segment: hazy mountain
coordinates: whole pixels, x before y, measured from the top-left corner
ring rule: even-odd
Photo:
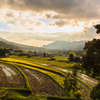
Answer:
[[[15,49],[30,50],[46,50],[44,48],[31,46],[21,44],[8,41],[0,37],[0,46],[2,47]]]
[[[9,42],[15,45],[20,47],[21,49],[26,50],[45,50],[45,48],[32,46],[25,45],[17,43]]]
[[[47,45],[42,46],[42,48],[49,49],[55,49],[58,50],[56,49],[61,50],[82,50],[84,46],[86,41],[75,41],[71,42],[61,41],[56,41]]]
[[[15,49],[22,49],[20,47],[15,45],[4,42],[0,40],[0,47],[8,48]]]

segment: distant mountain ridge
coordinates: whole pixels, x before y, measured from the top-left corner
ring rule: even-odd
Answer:
[[[71,42],[61,41],[56,41],[47,45],[42,46],[42,48],[48,49],[59,50],[82,50],[84,46],[86,41],[75,41]]]
[[[29,50],[46,50],[44,48],[31,46],[21,44],[8,41],[0,37],[0,46],[6,48],[16,49]]]
[[[0,47],[8,48],[15,49],[22,49],[20,47],[12,44],[10,44],[0,40]]]

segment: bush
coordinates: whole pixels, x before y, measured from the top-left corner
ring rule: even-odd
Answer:
[[[79,64],[75,64],[73,68],[77,70],[80,70],[81,69],[81,65]]]
[[[74,52],[70,52],[69,55],[69,61],[74,61],[75,57],[75,53]]]
[[[53,57],[49,58],[48,60],[52,61],[53,60],[57,60]]]
[[[95,99],[93,100],[97,99],[100,99],[100,81],[92,90],[90,94],[91,99]]]
[[[78,89],[75,93],[74,91],[74,95],[78,100],[81,96],[82,94]]]
[[[81,62],[80,57],[75,57],[74,61],[77,62],[75,63]]]
[[[75,78],[76,74],[75,76],[73,72],[73,76],[71,73],[67,73],[64,80],[64,87],[69,93],[71,90],[76,91],[77,85],[76,87],[77,83],[77,79]]]

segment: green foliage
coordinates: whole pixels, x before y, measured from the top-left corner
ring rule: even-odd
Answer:
[[[73,67],[73,69],[80,70],[81,69],[81,65],[78,63],[79,64],[75,64]]]
[[[84,50],[85,54],[84,54],[82,59],[83,63],[82,65],[84,69],[85,69],[87,73],[92,73],[92,76],[99,76],[100,75],[99,71],[100,73],[100,39],[94,39],[91,41],[89,41],[86,43],[85,44]]]
[[[47,60],[53,61],[51,60],[57,60],[53,57],[51,57]]]
[[[58,71],[47,67],[42,68],[44,67],[39,65],[34,64],[33,63],[34,67],[30,65],[32,65],[32,63],[26,62],[28,61],[17,60],[13,58],[14,59],[10,58],[5,58],[1,60],[5,62],[9,61],[13,61],[15,65],[20,66],[34,70],[38,71],[52,78],[60,87],[64,89],[63,84],[64,86],[64,82],[62,77],[56,74],[59,74],[63,76],[64,76],[64,73],[60,72],[62,71]],[[70,95],[71,98],[75,98],[71,92],[69,92],[65,91]],[[44,68],[50,69],[48,70],[44,70]],[[24,63],[18,63],[18,61],[20,62],[20,61]],[[10,62],[10,63],[14,64],[11,62]],[[38,67],[39,68],[36,67],[37,65]],[[51,72],[48,71],[52,70],[51,71]],[[14,62],[17,61],[16,63]],[[4,61],[4,59],[5,59],[5,60]],[[52,74],[52,72],[53,72],[53,73]]]
[[[98,30],[95,32],[98,34],[100,34],[100,24],[98,24],[93,27],[96,27],[94,28]]]
[[[81,97],[82,93],[78,90],[74,92],[74,96],[78,99]]]
[[[76,75],[74,72],[73,76],[71,73],[67,73],[65,77],[64,84],[64,88],[68,91],[70,92],[71,90],[75,91],[76,89],[76,87],[77,81],[75,77]],[[74,77],[74,75],[75,75],[75,76]]]
[[[90,94],[90,97],[95,100],[98,99],[100,99],[100,83],[98,83],[92,90]]]
[[[33,63],[34,60],[34,63],[39,65],[40,64],[41,66],[41,62],[43,64],[49,64],[53,66],[63,67],[64,68],[73,67],[74,65],[74,63],[69,61],[67,57],[63,57],[55,56],[55,59],[57,59],[52,61],[48,60],[50,58],[48,57],[42,57],[44,58],[40,57],[34,57],[28,58],[23,56],[21,57],[13,55],[8,58],[14,58],[20,60],[27,61],[31,63]]]
[[[75,53],[73,52],[69,52],[69,61],[74,61],[75,57]]]
[[[19,50],[15,49],[14,52],[23,52],[23,50]]]
[[[6,48],[0,47],[0,57],[5,57],[5,55],[9,50]]]
[[[26,84],[27,89],[31,91],[31,89],[30,85],[26,76],[21,70],[20,68],[14,65],[24,77]]]
[[[75,57],[74,61],[77,63],[81,62],[80,57]]]
[[[87,84],[83,82],[83,81],[76,77],[77,81],[78,80],[86,86],[91,89],[93,88],[91,87]]]

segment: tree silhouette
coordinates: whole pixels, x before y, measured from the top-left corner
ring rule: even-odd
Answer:
[[[94,87],[93,87],[92,91],[90,93],[90,97],[95,100],[99,100],[100,98],[100,83],[99,83]]]
[[[100,34],[100,24],[98,24],[93,27],[96,27],[94,28],[98,30],[95,32],[98,34]]]
[[[100,75],[99,71],[100,73],[100,39],[94,39],[91,41],[86,42],[84,48],[85,54],[83,56],[82,61],[83,59],[83,64],[82,65],[84,69],[85,69],[87,73],[92,73],[92,76],[99,76]],[[100,24],[93,26],[97,29],[96,33],[99,34],[100,32]]]
[[[74,61],[75,57],[75,53],[73,52],[69,52],[69,61]]]

